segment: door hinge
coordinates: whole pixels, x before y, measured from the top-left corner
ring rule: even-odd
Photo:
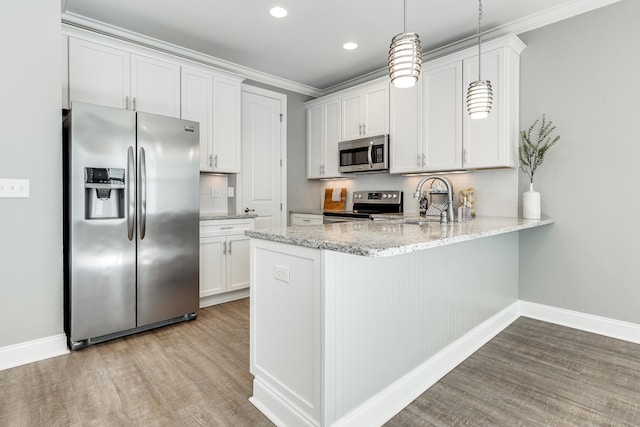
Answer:
[[[283,120],[283,115],[281,112],[280,117],[280,121],[282,124]]]

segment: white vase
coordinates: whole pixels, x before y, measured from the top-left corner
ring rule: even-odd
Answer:
[[[523,218],[528,219],[540,219],[541,213],[540,193],[534,190],[533,183],[530,183],[529,190],[523,193]]]

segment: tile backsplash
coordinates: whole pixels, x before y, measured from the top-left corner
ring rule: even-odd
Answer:
[[[228,213],[228,199],[227,194],[229,183],[228,175],[216,175],[204,173],[200,173],[200,213]]]

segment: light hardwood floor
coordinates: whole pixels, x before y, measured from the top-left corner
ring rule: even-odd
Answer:
[[[202,309],[196,321],[170,326],[90,347],[81,351],[0,372],[0,426],[268,426],[273,425],[247,400],[251,393],[252,377],[249,373],[249,310],[248,299]],[[387,426],[522,425],[609,425],[640,426],[640,345],[633,344],[525,318],[520,318],[388,422]]]

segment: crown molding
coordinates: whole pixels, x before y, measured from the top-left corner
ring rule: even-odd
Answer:
[[[86,30],[145,47],[210,66],[243,76],[244,78],[273,86],[290,91],[314,97],[318,97],[324,94],[322,90],[279,77],[212,56],[163,41],[101,22],[68,12],[62,12],[62,24]]]
[[[387,66],[363,75],[324,89],[320,89],[282,78],[228,61],[133,32],[68,12],[64,12],[64,6],[67,0],[62,0],[63,7],[62,16],[63,24],[84,29],[157,50],[240,75],[247,79],[316,98],[323,96],[385,76],[387,72]],[[622,0],[574,0],[561,5],[481,33],[483,40],[489,41],[510,34],[520,34],[530,31],[621,1]],[[466,38],[432,50],[422,55],[425,62],[477,45],[476,35]]]
[[[507,35],[514,34],[518,35],[530,31],[568,19],[590,11],[616,3],[623,0],[574,0],[567,3],[492,29],[481,33],[483,44],[490,41]],[[469,37],[432,50],[423,54],[423,63],[463,50],[470,47],[477,46],[477,36],[473,35]],[[322,95],[327,95],[349,87],[381,77],[387,74],[387,66],[361,76],[322,90]]]

